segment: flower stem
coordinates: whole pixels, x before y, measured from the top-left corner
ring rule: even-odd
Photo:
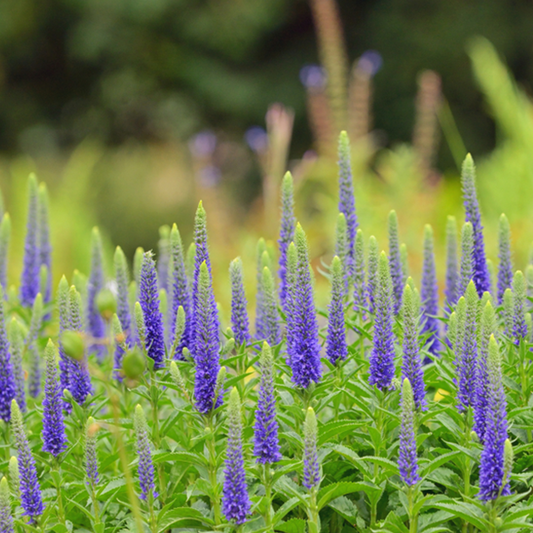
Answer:
[[[221,524],[221,517],[220,502],[219,489],[217,481],[217,461],[215,445],[215,435],[212,412],[207,417],[206,431],[208,432],[207,445],[209,453],[209,477],[212,489],[213,497],[212,505],[213,504],[215,526]]]
[[[266,532],[273,532],[272,517],[272,476],[270,464],[266,463],[263,466],[263,481],[265,489],[265,496],[267,508],[266,512],[265,517]]]
[[[320,524],[319,513],[317,505],[317,488],[313,487],[310,492],[310,502],[308,522],[308,533],[320,533]]]
[[[62,496],[62,489],[60,465],[59,458],[54,456],[54,468],[58,474],[57,481],[58,479],[58,486],[56,486],[57,493],[58,509],[58,519],[61,524],[65,525],[65,516],[63,503]]]

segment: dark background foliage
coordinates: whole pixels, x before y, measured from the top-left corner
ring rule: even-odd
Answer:
[[[298,158],[311,142],[305,111],[305,95],[297,75],[304,64],[317,62],[314,27],[309,4],[304,0],[2,0],[0,10],[0,150],[33,152],[74,145],[89,135],[113,145],[132,138],[143,141],[185,138],[206,127],[220,128],[239,139],[251,124],[262,123],[267,105],[277,100],[295,109],[296,119],[292,151]],[[529,87],[533,78],[531,19],[533,7],[528,1],[503,2],[499,0],[339,0],[339,4],[351,61],[368,49],[377,49],[385,61],[375,80],[375,127],[386,133],[385,141],[406,141],[411,137],[417,74],[423,69],[434,69],[442,75],[444,89],[467,145],[475,152],[486,152],[494,145],[494,127],[484,112],[480,95],[474,84],[464,44],[471,35],[481,34],[489,38],[506,59],[520,82]],[[444,148],[440,164],[446,166],[451,160]]]

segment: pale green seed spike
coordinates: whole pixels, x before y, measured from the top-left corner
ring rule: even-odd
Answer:
[[[475,165],[472,157],[470,153],[468,153],[463,163],[462,168],[462,177],[464,181],[474,186],[475,182]]]
[[[364,282],[365,270],[364,265],[365,261],[364,238],[363,230],[358,229],[356,233],[355,244],[355,262],[354,283],[355,289],[358,293],[358,299],[359,303],[364,305],[365,300],[364,289],[365,284]]]
[[[0,516],[2,520],[2,525],[7,529],[3,529],[3,531],[14,531],[11,527],[13,522],[11,511],[10,492],[7,477],[3,476],[0,482]]]
[[[123,333],[123,329],[119,318],[117,314],[115,313],[112,318],[112,327],[115,344],[120,346],[124,351],[127,351],[127,347],[125,343],[125,337]]]
[[[8,467],[9,483],[11,491],[13,498],[17,500],[20,499],[20,477],[18,460],[16,456],[11,456]]]
[[[137,404],[135,408],[134,423],[135,433],[138,434],[141,432],[148,432],[145,414],[143,409],[141,405]]]
[[[3,196],[1,189],[0,190],[0,218],[4,216],[5,206]]]
[[[414,294],[414,290],[409,283],[406,283],[403,293],[402,304],[402,315],[404,322],[409,321],[416,317],[417,313]]]
[[[512,443],[509,439],[506,439],[504,445],[504,472],[502,480],[502,488],[506,486],[508,482],[509,483],[512,472],[514,459],[514,455]]]
[[[260,263],[259,268],[262,273],[263,268],[267,267],[267,268],[271,269],[272,265],[271,259],[270,255],[266,249],[262,254]]]
[[[304,423],[304,439],[306,442],[310,441],[316,443],[318,432],[317,421],[315,412],[312,407],[308,407]]]
[[[42,294],[38,293],[35,299],[33,304],[32,313],[28,338],[28,343],[31,343],[37,339],[42,325],[43,313],[43,301]]]
[[[142,265],[142,263],[145,251],[142,247],[138,247],[135,252],[133,262],[133,271],[134,279],[139,287],[140,276]]]
[[[194,242],[190,244],[190,245],[187,251],[186,260],[186,272],[188,280],[189,280],[190,288],[192,288],[192,281],[194,277],[195,263],[196,250],[196,246]]]
[[[143,350],[146,350],[146,343],[145,345],[146,337],[146,331],[143,312],[140,303],[136,301],[134,308],[134,315],[136,327]]]
[[[172,349],[172,357],[174,357],[176,351],[181,341],[183,334],[185,330],[186,320],[186,315],[183,306],[179,305],[176,317],[175,330],[175,337]]]
[[[348,252],[348,245],[347,228],[345,215],[343,213],[339,213],[337,219],[335,237],[335,253],[340,259],[343,265],[345,269],[347,250]]]
[[[275,284],[273,275],[268,267],[264,267],[261,279],[261,285],[263,294],[265,314],[264,318],[265,322],[264,326],[266,331],[270,332],[273,338],[267,339],[276,344],[280,340],[279,325],[279,314],[277,306],[277,296],[275,288]],[[291,279],[289,273],[293,271],[288,270],[288,275],[287,280]]]
[[[237,388],[233,387],[230,393],[228,405],[228,426],[234,430],[241,427],[241,402],[239,393]]]
[[[406,280],[406,285],[410,286],[413,291],[416,289],[416,286],[414,281],[412,277],[409,276]]]
[[[65,317],[65,325],[66,321],[68,309],[68,297],[69,285],[67,280],[65,276],[63,275],[60,280],[58,287],[57,296],[57,304],[60,317]]]
[[[400,255],[401,263],[403,278],[404,284],[409,274],[408,257],[408,253],[406,244],[402,243],[400,247]]]
[[[408,378],[404,378],[402,385],[402,395],[401,399],[402,417],[403,420],[411,421],[411,425],[413,422],[413,416],[415,407],[412,386]]]
[[[175,361],[171,361],[170,366],[170,373],[172,379],[176,385],[180,390],[187,401],[189,401],[190,397],[185,380],[178,367]]]
[[[456,349],[457,333],[457,315],[455,311],[451,313],[451,314],[448,320],[448,338],[450,341],[454,353]]]
[[[296,273],[298,258],[295,242],[291,242],[288,249],[287,254],[287,275],[288,287],[292,287],[294,283],[294,280]]]
[[[378,278],[380,286],[385,287],[392,287],[392,282],[389,269],[389,262],[386,252],[382,251],[379,257],[378,272]]]
[[[502,385],[501,362],[501,356],[499,347],[494,335],[491,335],[489,342],[488,359],[487,363],[489,380],[492,390],[498,390]]]
[[[264,382],[270,382],[273,377],[273,371],[274,361],[271,348],[268,343],[269,342],[264,341],[262,345],[262,349],[259,360],[259,366],[261,375]]]
[[[462,295],[465,293],[468,283],[472,280],[474,274],[473,263],[474,242],[473,237],[473,228],[471,222],[466,222],[463,226],[461,236],[461,260],[460,273],[459,294]]]
[[[467,308],[466,299],[463,295],[459,300],[456,307],[456,320],[457,324],[456,333],[456,341],[454,345],[454,351],[457,356],[457,350],[458,346],[462,344],[464,339],[465,333],[465,326],[467,318]]]
[[[468,317],[473,316],[477,324],[477,319],[479,315],[479,299],[477,291],[475,284],[473,280],[471,280],[467,287],[465,295],[466,305],[466,312]]]
[[[503,312],[504,326],[506,335],[510,336],[512,334],[513,326],[513,318],[514,298],[512,290],[509,288],[505,290],[503,300]]]

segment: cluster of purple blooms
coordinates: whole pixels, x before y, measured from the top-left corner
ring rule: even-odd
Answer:
[[[394,211],[389,214],[389,253],[381,252],[373,235],[369,240],[365,272],[364,239],[356,216],[348,137],[342,132],[339,144],[339,214],[335,255],[331,265],[331,296],[324,352],[332,366],[340,366],[349,356],[346,314],[352,310],[373,324],[368,382],[383,394],[394,388],[396,346],[401,348],[401,425],[398,461],[401,478],[410,488],[419,482],[416,446],[416,415],[427,408],[423,367],[452,349],[457,372],[457,409],[462,412],[474,411],[474,428],[482,445],[479,498],[489,501],[510,493],[503,460],[507,433],[506,401],[502,381],[495,306],[502,304],[506,308],[509,340],[518,345],[529,336],[526,281],[520,272],[513,276],[509,226],[505,216],[500,221],[500,265],[494,297],[483,241],[483,230],[475,185],[475,167],[469,155],[464,162],[462,177],[466,221],[461,233],[461,257],[458,265],[456,223],[451,217],[447,223],[446,304],[447,332],[441,325],[432,227],[425,227],[422,279],[420,293],[408,274],[399,239],[398,217]],[[157,266],[150,252],[138,253],[132,282],[124,254],[118,247],[114,258],[116,303],[115,328],[123,337],[114,347],[115,378],[123,380],[122,366],[132,347],[143,348],[154,373],[166,367],[165,356],[175,347],[174,358],[191,362],[194,368],[194,406],[208,420],[223,403],[224,386],[221,382],[221,325],[214,293],[208,242],[206,213],[201,202],[196,213],[194,241],[186,255],[177,226],[162,233],[161,256]],[[242,262],[239,257],[231,263],[231,334],[238,350],[262,347],[258,366],[260,378],[254,428],[254,455],[258,464],[271,465],[282,459],[276,412],[276,367],[271,346],[284,354],[294,386],[306,397],[322,379],[321,344],[307,237],[295,217],[293,180],[289,173],[283,178],[278,265],[275,269],[273,255],[265,241],[259,241],[257,263],[256,336],[251,336]],[[68,448],[64,419],[71,413],[73,402],[85,406],[93,394],[88,357],[93,353],[100,365],[109,354],[105,341],[111,319],[99,305],[99,296],[107,288],[102,243],[97,229],[92,234],[91,272],[85,285],[78,278],[71,287],[63,276],[56,295],[60,333],[57,348],[50,340],[47,345],[43,410],[42,449],[57,458]],[[51,301],[50,276],[51,263],[46,192],[32,176],[29,181],[29,212],[20,295],[21,305],[33,309],[29,335],[25,338],[16,335],[17,326],[11,325],[10,342],[4,318],[4,295],[0,287],[0,418],[12,424],[19,456],[21,500],[25,513],[35,522],[44,510],[34,461],[24,429],[25,393],[20,383],[20,365],[13,355],[25,347],[30,353],[43,326],[43,305]],[[228,401],[228,433],[222,504],[226,518],[242,525],[251,509],[243,461],[241,407],[238,390],[233,388]],[[137,405],[134,422],[137,441],[139,483],[143,500],[157,498],[152,453],[144,411]],[[303,447],[303,485],[311,492],[319,487],[321,478],[317,447],[317,419],[311,407],[305,415]],[[94,421],[88,422],[85,456],[88,483],[93,486],[99,483]],[[7,255],[0,241],[0,280],[5,289],[4,274]],[[40,376],[37,362],[33,380],[32,396],[40,395]],[[82,348],[74,354],[72,334],[82,339]],[[133,318],[132,298],[141,312]],[[394,325],[398,316],[401,326],[399,336]],[[185,325],[178,327],[180,315],[185,317]],[[277,270],[279,281],[271,274]]]

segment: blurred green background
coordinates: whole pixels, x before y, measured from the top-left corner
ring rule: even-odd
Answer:
[[[131,258],[136,247],[157,248],[159,226],[177,221],[187,244],[190,240],[194,210],[200,197],[206,201],[213,253],[223,275],[219,292],[227,293],[226,273],[229,260],[240,253],[247,263],[247,278],[252,282],[255,241],[261,234],[275,239],[278,184],[286,167],[293,170],[297,186],[297,212],[310,236],[315,264],[331,259],[336,211],[335,137],[340,128],[347,128],[352,138],[357,209],[366,237],[374,232],[385,249],[386,213],[393,207],[399,212],[401,238],[407,245],[414,274],[419,271],[423,223],[433,223],[438,241],[439,266],[443,268],[442,241],[447,214],[456,214],[462,224],[458,167],[467,150],[472,152],[479,169],[479,188],[490,254],[495,258],[497,218],[504,211],[511,220],[518,263],[526,261],[533,228],[533,117],[529,93],[533,80],[533,5],[530,1],[469,0],[5,0],[0,3],[0,186],[14,225],[9,279],[15,282],[20,270],[25,213],[25,181],[30,170],[48,184],[51,193],[55,274],[88,268],[88,235],[92,225],[100,225],[110,247],[119,243]]]

